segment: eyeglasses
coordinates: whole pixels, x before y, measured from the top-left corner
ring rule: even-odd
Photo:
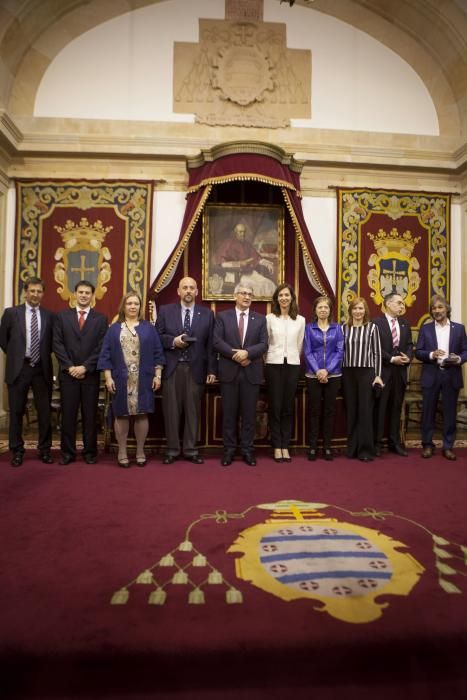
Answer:
[[[243,296],[253,296],[253,294],[252,292],[240,291],[236,293],[239,294]]]

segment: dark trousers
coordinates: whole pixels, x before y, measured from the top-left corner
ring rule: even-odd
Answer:
[[[343,367],[342,383],[347,422],[347,457],[371,457],[374,452],[373,425],[373,392],[372,385],[375,375],[373,368]]]
[[[9,429],[9,449],[14,452],[24,452],[23,427],[23,417],[25,413],[29,390],[31,387],[37,415],[39,432],[38,439],[38,449],[42,452],[50,450],[52,439],[50,415],[50,407],[52,388],[46,381],[43,375],[41,366],[32,367],[26,360],[23,367],[14,383],[8,385],[9,408],[10,412]]]
[[[443,414],[443,449],[450,449],[453,447],[456,435],[456,421],[457,401],[459,390],[452,387],[448,371],[439,369],[436,376],[436,380],[435,384],[428,388],[422,388],[422,421],[421,425],[422,439],[422,443],[424,447],[433,446],[433,436],[435,425],[435,419],[438,401],[441,393],[441,402]]]
[[[322,419],[322,425],[323,445],[325,449],[330,449],[334,428],[335,414],[337,395],[341,385],[341,377],[335,377],[329,378],[327,383],[321,383],[315,378],[307,378],[307,388],[309,396],[309,441],[310,449],[316,449],[318,440],[321,417]]]
[[[265,374],[268,393],[269,409],[269,425],[272,447],[276,449],[287,449],[291,440],[293,428],[296,389],[300,374],[300,365],[290,365],[285,362],[281,364],[265,364]]]
[[[401,367],[391,364],[389,377],[386,378],[386,381],[380,397],[375,404],[375,442],[378,446],[382,441],[384,435],[386,422],[386,417],[388,417],[389,430],[388,435],[388,444],[390,448],[400,444],[400,426],[402,406],[405,390],[405,385],[402,379]]]
[[[201,399],[205,389],[204,385],[197,384],[193,378],[189,363],[185,362],[179,362],[173,374],[162,382],[162,401],[166,440],[166,453],[171,456],[177,456],[181,453],[180,424],[182,416],[184,421],[182,438],[183,452],[186,456],[195,456],[198,451],[196,445],[198,436]]]
[[[79,410],[81,410],[82,433],[83,439],[83,455],[94,458],[97,454],[97,445],[98,423],[97,416],[99,392],[99,383],[86,383],[82,380],[67,377],[60,381],[61,403],[61,452],[68,455],[76,456],[76,440],[78,416]]]
[[[242,454],[252,453],[254,446],[254,440],[256,428],[256,406],[259,390],[259,385],[250,383],[242,369],[241,369],[236,380],[232,382],[220,382],[223,413],[223,429],[224,451],[233,454],[237,446],[238,423],[240,418],[240,448]]]

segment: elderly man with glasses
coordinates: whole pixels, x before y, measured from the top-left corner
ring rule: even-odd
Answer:
[[[232,463],[237,448],[238,436],[238,424],[240,418],[240,449],[244,463],[255,467],[254,441],[256,420],[256,405],[260,384],[264,383],[263,366],[263,358],[268,346],[266,319],[264,315],[254,312],[251,308],[253,293],[252,287],[240,283],[234,288],[235,308],[219,313],[216,319],[213,346],[219,354],[219,367],[218,374],[220,383],[223,409],[223,430],[224,450],[221,463],[225,468]]]

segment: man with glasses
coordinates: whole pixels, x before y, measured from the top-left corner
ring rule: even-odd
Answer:
[[[214,348],[219,354],[219,369],[218,373],[221,390],[223,413],[223,432],[224,450],[221,463],[225,468],[232,463],[237,448],[238,436],[238,424],[240,419],[240,448],[243,461],[250,466],[255,466],[254,442],[256,421],[256,406],[259,390],[259,385],[263,383],[263,358],[268,346],[267,328],[265,316],[251,310],[253,291],[249,285],[238,283],[234,290],[235,308],[219,313],[217,317],[214,332]]]

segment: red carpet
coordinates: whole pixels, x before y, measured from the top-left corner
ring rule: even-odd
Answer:
[[[14,698],[132,698],[281,698],[293,691],[306,698],[418,698],[462,698],[467,694],[467,550],[467,516],[465,504],[467,477],[467,450],[462,449],[453,464],[440,457],[424,461],[414,449],[408,459],[386,456],[370,464],[339,458],[331,463],[296,458],[289,466],[260,455],[256,469],[237,461],[228,469],[220,468],[218,458],[209,457],[201,467],[182,462],[166,467],[156,457],[143,469],[119,470],[108,455],[96,467],[79,463],[65,467],[43,465],[32,457],[19,469],[10,468],[8,455],[0,456],[0,487],[2,495],[1,600],[0,648],[3,695]],[[398,550],[413,557],[425,569],[408,595],[380,595],[375,602],[387,604],[378,620],[360,624],[347,623],[323,611],[320,601],[308,598],[287,602],[235,575],[235,559],[242,555],[226,552],[242,532],[271,518],[272,512],[254,506],[287,499],[323,504],[318,512],[341,523],[369,528],[403,544]],[[109,605],[113,594],[172,551],[180,564],[191,561],[194,553],[178,551],[189,524],[217,511],[244,516],[206,518],[194,525],[189,536],[194,545],[243,597],[243,603],[227,605],[225,585],[204,586],[205,604],[188,605],[189,585],[168,585],[165,605],[148,605],[152,585],[131,584],[127,605]],[[206,568],[188,570],[197,585],[206,577]],[[460,593],[447,593],[439,584],[439,576],[457,589]],[[171,568],[153,570],[158,579],[170,577]]]

